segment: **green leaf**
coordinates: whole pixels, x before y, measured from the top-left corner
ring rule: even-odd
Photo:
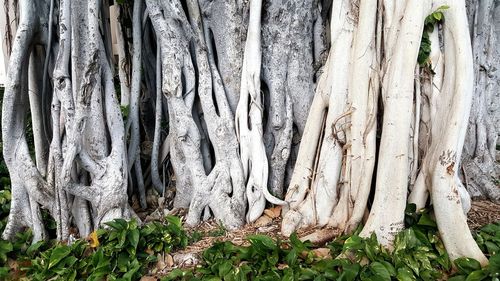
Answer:
[[[292,266],[296,264],[298,256],[298,250],[295,248],[294,248],[286,255],[285,260],[286,261],[288,265]]]
[[[62,245],[61,246],[57,246],[52,252],[49,261],[48,269],[49,267],[49,269],[53,267],[57,264],[64,258],[70,254],[70,249],[68,246]]]
[[[26,252],[29,257],[33,257],[35,252],[37,252],[40,248],[41,247],[46,244],[46,242],[42,240],[43,241],[39,241],[31,245],[26,251]]]
[[[344,251],[349,250],[353,250],[362,249],[363,247],[363,241],[360,236],[354,235],[350,237],[345,241],[343,248]]]
[[[416,280],[416,279],[412,271],[405,267],[400,267],[402,268],[398,268],[398,270],[396,278],[400,281],[412,281]]]
[[[470,258],[462,257],[464,258],[459,258],[454,261],[454,262],[460,273],[468,275],[469,274],[474,271],[481,269],[481,265],[480,264],[477,260]]]
[[[226,260],[227,261],[224,261],[220,264],[218,266],[218,276],[222,278],[226,276],[231,270],[232,269],[232,265],[231,262]]]
[[[338,280],[341,281],[354,281],[358,274],[361,268],[362,267],[358,264],[350,264],[343,266],[343,270]]]
[[[306,249],[303,242],[299,239],[296,233],[297,232],[293,232],[290,237],[290,242],[293,248],[297,249],[298,251],[302,251]]]
[[[263,235],[249,235],[247,239],[254,245],[258,246],[261,245],[268,249],[272,250],[277,249],[277,246],[275,242],[270,237]]]
[[[8,267],[0,267],[0,277],[2,278],[6,278],[1,280],[8,280],[7,277],[9,274],[9,272],[10,268]]]
[[[313,280],[315,276],[319,275],[318,274],[318,272],[312,269],[308,268],[303,268],[300,273],[300,274],[299,280]]]
[[[274,250],[272,254],[267,256],[267,260],[269,263],[269,264],[273,265],[273,266],[277,264],[279,260],[279,256],[278,251]]]
[[[466,280],[466,276],[460,275],[459,276],[455,276],[448,279],[448,281],[464,281]]]
[[[140,231],[137,229],[132,229],[131,231],[130,229],[127,235],[129,241],[133,248],[136,249],[139,242],[140,235]]]
[[[488,270],[493,273],[500,273],[500,253],[498,253],[490,257],[489,261]],[[500,275],[500,274],[495,275],[498,276]]]
[[[418,222],[418,225],[422,225],[429,226],[434,228],[438,227],[437,226],[436,222],[432,219],[428,213],[423,213]],[[430,44],[429,47],[428,51],[430,51]]]
[[[135,280],[134,275],[141,269],[141,265],[139,264],[137,260],[134,260],[135,263],[133,265],[132,269],[131,269],[123,275],[123,278],[128,281]]]
[[[477,281],[484,280],[487,276],[486,272],[483,271],[485,270],[477,270],[472,272],[467,276],[466,281]]]
[[[180,230],[182,227],[182,223],[180,218],[175,216],[168,215],[166,218],[166,219],[168,222],[168,223],[173,225],[179,228]]]
[[[128,225],[127,223],[128,222],[123,219],[115,219],[115,220],[108,222],[104,223],[107,225],[111,227],[116,230],[126,230]]]
[[[369,267],[372,272],[377,276],[377,280],[391,281],[391,276],[389,272],[385,266],[382,263],[378,262],[372,262]]]
[[[283,281],[294,281],[294,279],[295,281],[293,272],[290,268],[287,268],[284,270],[284,274],[282,278],[280,279]]]
[[[500,253],[500,245],[498,244],[496,244],[490,241],[485,241],[484,245],[486,246],[488,253],[493,254]]]
[[[493,235],[498,232],[500,231],[500,225],[498,224],[488,224],[480,229],[480,232],[485,232],[489,234]]]
[[[4,240],[0,240],[0,261],[5,262],[6,262],[7,258],[7,254],[13,251],[14,248],[12,243],[9,241]]]
[[[116,262],[117,262],[116,265],[120,271],[121,272],[127,272],[128,270],[129,260],[130,258],[128,254],[124,252],[123,252],[119,254],[117,259]]]
[[[434,18],[438,21],[441,21],[443,17],[443,14],[440,12],[436,12],[432,14]]]
[[[180,269],[174,269],[168,274],[164,280],[175,280],[180,277],[184,276],[184,271]]]
[[[396,270],[392,264],[386,261],[381,261],[381,264],[383,264],[385,268],[386,268],[390,275],[391,276],[396,276]]]

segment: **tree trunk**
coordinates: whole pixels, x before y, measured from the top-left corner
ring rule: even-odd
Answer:
[[[463,156],[463,175],[467,189],[472,197],[486,198],[500,203],[500,166],[498,157],[497,140],[500,130],[500,52],[497,47],[500,43],[500,2],[492,1],[468,1],[469,24],[470,28],[475,65],[474,70],[475,81],[473,102],[469,122]]]

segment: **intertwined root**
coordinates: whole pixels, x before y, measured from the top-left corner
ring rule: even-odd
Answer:
[[[261,25],[261,18],[262,0],[252,0],[250,3],[250,13],[248,33],[243,60],[241,87],[240,98],[236,112],[236,126],[239,138],[241,159],[243,166],[244,175],[247,180],[246,189],[246,195],[248,199],[248,209],[246,217],[247,222],[252,222],[261,216],[265,208],[266,200],[274,204],[284,205],[285,202],[271,195],[267,188],[269,170],[268,161],[264,143],[262,118],[263,120],[263,103],[260,91],[261,45],[261,37],[260,33]],[[292,105],[288,103],[288,109]]]
[[[23,227],[30,227],[34,232],[34,241],[47,238],[41,218],[40,207],[47,209],[57,222],[57,239],[68,240],[71,215],[75,220],[81,235],[87,235],[93,227],[97,227],[103,222],[117,218],[129,218],[130,214],[126,193],[125,153],[122,117],[116,99],[111,67],[104,50],[104,40],[99,31],[98,13],[90,13],[88,17],[82,17],[90,11],[98,11],[97,1],[61,1],[56,5],[43,1],[19,1],[21,16],[11,55],[8,73],[9,81],[5,91],[2,114],[2,126],[4,156],[12,178],[12,211],[3,236],[8,239],[13,238],[13,233]],[[34,122],[35,154],[36,165],[29,152],[25,131],[26,108],[31,107],[31,118]],[[39,67],[40,55],[34,47],[37,43],[37,32],[44,33],[48,39],[45,43],[46,53],[42,74]],[[59,9],[59,43],[56,49],[51,41],[53,16],[55,8]],[[53,68],[54,89],[50,89],[47,75],[49,63]],[[73,27],[71,19],[82,24]],[[49,102],[52,108],[50,114],[46,113]],[[80,66],[70,71],[70,64]],[[88,202],[94,211],[91,217]],[[53,90],[52,96],[48,94],[48,90]]]
[[[302,141],[296,167],[286,197],[291,209],[283,215],[282,234],[289,235],[298,228],[309,226],[331,226],[343,232],[353,232],[367,213],[367,200],[372,186],[373,166],[377,164],[374,198],[361,235],[366,236],[376,233],[380,243],[390,248],[397,232],[404,228],[404,212],[407,202],[407,189],[409,185],[414,189],[409,200],[423,208],[430,192],[439,229],[446,247],[452,259],[464,256],[474,257],[485,265],[487,261],[471,237],[462,208],[467,209],[469,198],[457,175],[471,101],[473,76],[470,37],[457,34],[468,34],[464,1],[449,1],[449,7],[443,11],[445,19],[442,31],[444,49],[441,53],[437,26],[430,36],[433,50],[429,58],[436,76],[425,75],[422,83],[415,82],[415,74],[420,76],[421,70],[416,64],[425,17],[443,4],[418,1],[382,1],[379,7],[372,1],[360,1],[358,6],[341,0],[333,2],[331,25],[332,44],[327,64],[320,79],[305,131],[308,138]],[[321,240],[332,233],[323,231],[308,237]],[[381,118],[381,139],[376,141],[377,116]],[[377,108],[377,98],[380,94],[384,107]]]

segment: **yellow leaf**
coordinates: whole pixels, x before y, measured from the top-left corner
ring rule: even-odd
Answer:
[[[98,247],[100,243],[99,242],[96,231],[94,231],[89,235],[88,239],[90,243],[90,247],[93,248],[94,248]]]

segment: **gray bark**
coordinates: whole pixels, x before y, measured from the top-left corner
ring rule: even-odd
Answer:
[[[215,63],[225,89],[228,102],[232,112],[234,115],[239,98],[240,85],[245,37],[246,37],[246,18],[248,11],[248,1],[204,0],[199,0],[199,4],[203,22],[207,35],[206,44],[215,47],[214,54],[216,57]]]
[[[208,55],[206,43],[211,33],[205,32],[197,1],[187,1],[189,14],[186,15],[179,1],[166,3],[148,0],[146,5],[161,48],[162,74],[161,89],[168,102],[169,124],[171,139],[171,153],[178,180],[175,206],[189,205],[187,224],[196,225],[201,219],[203,212],[208,207],[217,221],[218,219],[228,228],[240,227],[244,223],[245,207],[243,178],[232,114],[228,101],[226,89],[221,82],[214,58]],[[206,173],[201,146],[202,133],[193,116],[195,108],[194,97],[195,93],[199,98],[207,130],[214,152],[215,164],[209,174]],[[189,87],[195,83],[186,82],[194,77],[197,71],[198,87],[195,92]],[[186,183],[192,184],[191,197],[187,196]],[[187,170],[187,174],[180,174],[178,169]],[[189,49],[190,44],[195,47]]]
[[[267,155],[269,159],[269,175],[268,184],[272,193],[282,199],[284,195],[284,180],[287,162],[292,148],[293,125],[298,129],[298,135],[302,135],[311,103],[314,95],[314,52],[322,53],[323,45],[315,45],[315,36],[318,32],[315,28],[315,23],[319,22],[318,26],[323,26],[317,1],[279,0],[281,1],[266,1],[262,21],[262,78],[269,91],[263,94],[268,95],[267,113],[267,125],[265,129],[265,142]],[[319,28],[319,33],[322,33],[322,28]]]
[[[497,140],[500,133],[500,51],[498,47],[500,43],[500,1],[488,0],[486,1],[468,1],[469,22],[472,41],[474,58],[475,92],[463,154],[463,174],[467,189],[472,197],[486,198],[500,203],[500,165],[498,157]]]

